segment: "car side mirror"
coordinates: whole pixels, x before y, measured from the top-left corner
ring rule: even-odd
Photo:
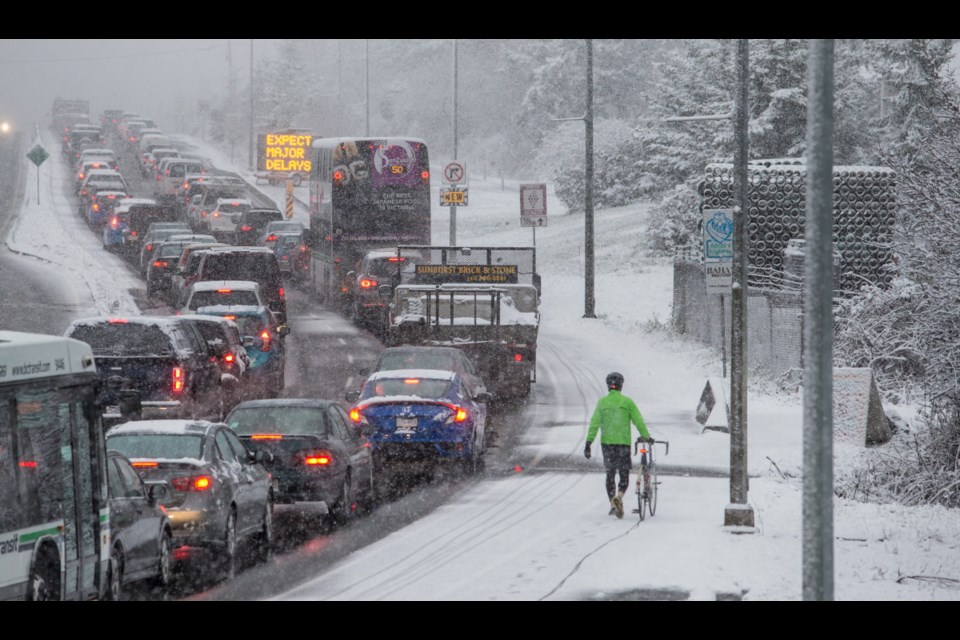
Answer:
[[[284,324],[277,325],[276,331],[279,336],[284,337],[290,333],[290,329],[288,325]]]
[[[242,343],[244,347],[249,347],[254,346],[255,342],[255,336],[243,336]]]
[[[118,395],[119,397],[118,403],[121,416],[125,419],[130,420],[135,420],[140,418],[142,409],[140,392],[136,390],[121,390]]]
[[[357,274],[356,275],[356,271],[350,270],[352,271],[347,272],[346,277],[349,278],[355,278]]]
[[[358,371],[358,372],[360,376],[364,376],[365,377],[369,375],[370,371],[370,369],[366,367],[362,368]]]
[[[156,505],[160,500],[168,495],[167,489],[165,481],[157,481],[155,482],[149,482],[145,483],[147,487],[147,498],[151,506]]]
[[[492,394],[488,392],[481,392],[476,395],[475,400],[482,403],[487,403],[492,402],[493,398]]]
[[[261,464],[271,462],[273,461],[274,457],[272,453],[267,451],[262,450],[258,450],[258,451],[250,453],[250,460],[255,463],[259,463]]]
[[[388,284],[383,284],[378,287],[379,296],[385,299],[389,299],[392,295],[393,287]]]
[[[359,399],[360,392],[355,390],[350,391],[346,391],[344,396],[347,402],[354,403]]]

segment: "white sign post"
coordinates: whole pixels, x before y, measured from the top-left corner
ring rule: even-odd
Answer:
[[[720,294],[720,318],[723,373],[725,379],[726,373],[725,309],[724,294],[730,293],[732,286],[733,256],[733,237],[734,227],[731,209],[703,209],[704,262],[707,294]]]
[[[546,184],[520,184],[521,227],[533,227],[533,246],[536,247],[536,227],[542,227],[547,225],[547,203]]]
[[[450,209],[450,223],[449,242],[450,246],[456,246],[456,211],[458,205],[463,206],[467,205],[466,190],[448,189],[441,191],[441,205],[449,205]],[[455,160],[445,165],[443,171],[443,183],[455,186],[467,183],[467,178],[465,162]],[[455,191],[462,191],[462,196],[452,196]]]

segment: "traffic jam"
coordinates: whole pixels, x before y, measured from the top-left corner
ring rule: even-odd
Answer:
[[[314,536],[334,531],[435,480],[460,482],[483,474],[498,401],[525,402],[535,378],[539,285],[534,250],[429,246],[429,169],[425,142],[412,140],[357,141],[352,150],[334,146],[325,157],[324,141],[297,132],[263,135],[261,141],[298,147],[272,156],[297,159],[270,183],[296,176],[323,192],[316,170],[330,175],[329,205],[311,208],[309,226],[297,221],[242,175],[218,168],[178,136],[166,135],[150,117],[117,109],[92,117],[86,100],[55,100],[52,126],[71,176],[77,214],[108,252],[120,258],[144,281],[139,315],[86,317],[73,320],[64,335],[90,345],[102,385],[99,400],[111,462],[110,498],[135,484],[147,507],[138,511],[151,526],[113,517],[111,563],[124,568],[110,586],[112,599],[179,597],[203,591]],[[338,192],[350,201],[363,186],[353,158],[346,181],[338,165],[346,154],[374,153],[388,178],[379,187],[374,174],[367,202],[401,203],[406,211],[425,203],[426,232],[416,236],[367,225],[351,237],[348,208],[338,211]],[[346,354],[316,327],[329,311],[357,337],[355,352]],[[317,386],[319,365],[337,372],[337,383]],[[405,229],[425,227],[408,219],[399,222]],[[387,199],[377,189],[392,189]]]

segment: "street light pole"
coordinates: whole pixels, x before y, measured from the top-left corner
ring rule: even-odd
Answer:
[[[735,198],[731,304],[731,359],[730,444],[730,501],[725,510],[725,526],[753,528],[754,524],[754,513],[747,501],[748,488],[747,455],[747,368],[748,258],[749,233],[748,226],[748,84],[749,80],[748,39],[738,39],[737,44],[737,85],[734,104],[735,124],[734,172],[733,181]]]
[[[250,140],[249,147],[249,167],[251,171],[257,170],[254,162],[255,146],[254,121],[254,40],[250,38],[250,58],[249,81],[250,102],[249,107],[249,136]]]
[[[457,129],[458,113],[458,79],[457,75],[458,63],[457,59],[458,51],[458,40],[453,38],[453,55],[452,62],[453,66],[452,83],[453,103],[452,126],[453,148],[453,160],[458,161],[458,133]],[[449,241],[450,246],[456,246],[456,219],[457,205],[450,204],[450,218]]]
[[[370,136],[370,111],[369,88],[369,39],[364,39],[365,47],[365,109],[366,113],[365,126],[365,135]]]
[[[586,127],[585,144],[585,305],[584,318],[596,318],[595,311],[595,297],[594,282],[595,278],[594,241],[593,179],[593,48],[591,39],[586,39],[586,112],[584,118]]]

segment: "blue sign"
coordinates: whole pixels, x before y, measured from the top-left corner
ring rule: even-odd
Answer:
[[[732,210],[714,209],[703,209],[704,251],[705,260],[732,260],[733,254],[733,239],[734,225],[732,217]]]

